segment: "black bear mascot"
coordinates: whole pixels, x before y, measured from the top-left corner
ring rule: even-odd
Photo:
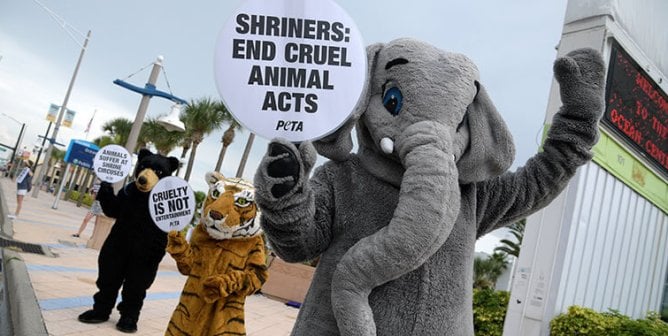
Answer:
[[[161,178],[169,176],[177,169],[179,162],[177,158],[154,154],[145,148],[138,153],[138,159],[134,173],[134,182],[127,184],[116,195],[110,183],[102,183],[97,197],[105,215],[117,219],[102,247],[98,259],[98,278],[96,282],[99,291],[94,295],[93,309],[86,311],[78,317],[79,321],[86,323],[99,323],[107,321],[115,304],[120,289],[122,286],[121,300],[117,307],[120,313],[120,318],[116,326],[118,330],[129,333],[137,331],[137,323],[147,290],[155,279],[159,264],[165,253],[167,234],[159,229],[154,223],[149,212],[149,199],[150,191]]]

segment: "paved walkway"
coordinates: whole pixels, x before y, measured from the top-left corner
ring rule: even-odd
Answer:
[[[52,209],[54,196],[42,191],[37,199],[27,196],[24,201],[22,211],[18,218],[13,220],[14,232],[14,239],[26,242],[47,245],[56,257],[50,257],[28,253],[22,253],[44,318],[49,335],[120,335],[124,334],[114,329],[119,316],[115,309],[108,322],[92,325],[78,322],[77,317],[80,313],[92,307],[92,295],[96,292],[97,264],[98,250],[86,248],[86,243],[93,231],[94,220],[90,221],[88,226],[80,238],[70,237],[75,233],[87,211],[87,207],[76,207],[76,203],[59,201],[57,210]],[[185,279],[177,270],[174,260],[167,254],[161,263],[157,278],[148,293],[141,314],[136,335],[163,335],[173,310],[177,304]],[[288,335],[294,323],[298,310],[282,303],[260,295],[253,295],[246,300],[246,327],[248,336],[273,336]],[[7,178],[0,178],[0,185],[8,206],[9,213],[13,214],[16,206],[15,183]]]

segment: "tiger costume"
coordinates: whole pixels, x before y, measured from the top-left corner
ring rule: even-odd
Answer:
[[[254,188],[250,183],[240,179],[227,179],[219,173],[211,172],[206,174],[209,191],[203,205],[200,221],[194,230],[190,243],[177,231],[169,232],[167,251],[175,260],[179,271],[188,277],[177,306],[168,325],[165,335],[245,335],[244,309],[245,297],[258,291],[266,280],[268,275],[265,259],[265,247],[259,222],[256,218],[258,212],[254,199]]]

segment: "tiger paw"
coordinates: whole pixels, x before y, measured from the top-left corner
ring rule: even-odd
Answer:
[[[219,277],[209,276],[204,281],[202,285],[203,297],[206,303],[212,303],[221,298],[227,296],[227,294],[222,288],[223,283]]]
[[[188,243],[184,237],[180,232],[176,231],[170,231],[168,235],[168,241],[167,245],[166,250],[171,255],[178,255],[184,253],[187,249]]]

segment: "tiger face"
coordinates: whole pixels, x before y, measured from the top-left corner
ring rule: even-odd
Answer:
[[[206,179],[209,186],[209,191],[203,206],[201,218],[201,223],[212,238],[220,240],[227,239],[242,239],[255,236],[261,233],[261,229],[259,223],[256,219],[258,212],[254,199],[254,187],[247,181],[237,178],[225,178],[222,174],[215,172],[210,172],[206,174]]]

